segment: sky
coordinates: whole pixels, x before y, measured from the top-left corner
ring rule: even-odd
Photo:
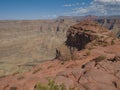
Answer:
[[[21,20],[26,19],[24,20],[33,19],[50,19],[57,18],[59,16],[76,16],[93,15],[101,16],[106,15],[120,15],[120,0],[0,0],[0,20]]]

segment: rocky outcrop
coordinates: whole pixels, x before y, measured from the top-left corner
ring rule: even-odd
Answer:
[[[120,57],[119,53],[120,47],[117,47],[120,43],[119,39],[118,39],[107,29],[92,21],[84,20],[86,21],[83,21],[78,24],[72,26],[68,29],[67,34],[66,46],[68,47],[69,51],[73,50],[73,52],[75,47],[78,50],[75,52],[71,53],[71,57],[75,55],[72,54],[77,53],[79,53],[79,60],[84,60],[88,59],[90,60],[81,65],[81,68],[79,68],[77,60],[76,62],[77,62],[75,66],[74,64],[67,66],[68,70],[60,73],[56,75],[59,76],[60,76],[67,81],[68,78],[69,83],[74,83],[73,87],[74,87],[75,90],[78,88],[79,88],[82,90],[119,90],[120,88],[120,76],[119,78],[120,72],[120,66],[119,68],[120,61]],[[60,49],[60,53],[65,53],[65,50],[67,49]],[[61,57],[65,57],[68,53],[67,51],[67,54],[61,54]],[[73,70],[69,70],[71,67],[72,69]],[[72,79],[74,81],[69,81]],[[90,58],[93,57],[92,59]],[[59,81],[58,79],[57,81]],[[72,86],[71,84],[70,86]]]
[[[74,21],[79,22],[83,20],[93,20],[98,23],[102,26],[103,26],[112,31],[116,34],[116,36],[120,37],[120,16],[119,15],[117,16],[99,16],[90,15],[86,16],[79,16],[73,17],[75,16],[71,17],[73,16],[69,17],[65,16],[67,17],[61,17],[58,19],[65,19],[63,20],[68,19]]]
[[[119,76],[120,74],[119,70],[120,59],[116,59],[118,60],[114,62],[104,59],[101,61],[99,61],[95,66],[95,61],[93,60],[92,62],[88,62],[85,66],[86,67],[82,69],[83,71],[81,75],[82,76],[79,76],[78,82],[81,88],[81,90],[108,90],[106,89],[111,90],[120,90],[120,80],[119,82],[120,78]],[[113,58],[112,58],[113,60],[115,59]],[[77,75],[76,76],[77,78]]]
[[[42,63],[34,68],[28,72],[24,73],[15,73],[11,75],[4,77],[0,77],[0,90],[8,90],[12,89],[23,90],[34,90],[35,87],[38,82],[40,82],[44,85],[48,82],[47,80],[48,78],[54,80],[59,86],[63,83],[67,88],[71,88],[74,90],[80,89],[81,90],[120,90],[120,52],[119,54],[120,48],[120,40],[113,35],[110,31],[96,23],[92,21],[84,21],[72,26],[68,29],[66,42],[60,48],[56,50],[57,54],[56,56],[57,58],[51,61],[49,61]],[[62,61],[58,59],[67,59],[67,61]],[[74,51],[75,48],[75,52],[71,52],[71,48]],[[74,54],[77,55],[77,58],[72,56],[74,56]],[[81,43],[82,44],[84,45],[82,47]],[[74,60],[70,60],[73,59],[74,57]]]
[[[66,45],[68,46],[77,48],[79,50],[84,49],[86,45],[87,44],[92,41],[96,39],[98,36],[98,34],[103,33],[108,31],[106,28],[102,27],[97,23],[96,23],[93,21],[86,20],[84,21],[83,21],[78,24],[74,25],[69,28],[67,32],[67,36]]]
[[[86,45],[91,42],[97,40],[96,43],[98,40],[98,42],[102,41],[97,39],[102,36],[100,35],[103,34],[109,33],[109,30],[106,28],[101,26],[97,23],[93,21],[89,20],[86,20],[82,21],[79,23],[75,25],[71,26],[70,27],[67,32],[66,37],[67,35],[67,40],[66,40],[64,45],[62,45],[58,50],[57,48],[56,57],[60,59],[61,59],[62,56],[62,59],[68,56],[70,57],[67,59],[75,59],[73,58],[77,59],[77,57],[75,53],[77,51],[81,51],[79,50],[85,49]],[[106,41],[105,43],[107,43]]]

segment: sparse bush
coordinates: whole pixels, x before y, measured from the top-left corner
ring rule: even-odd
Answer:
[[[102,38],[104,38],[104,36],[99,37]]]
[[[17,90],[17,87],[10,87],[10,90]]]
[[[88,48],[88,50],[93,50],[95,48],[91,46],[91,47]]]
[[[87,51],[86,54],[86,56],[89,56],[91,54],[90,51]]]
[[[20,73],[21,72],[17,71],[12,74],[14,76]]]
[[[5,77],[5,75],[1,75],[3,76],[0,76],[0,79]]]
[[[53,67],[53,65],[52,67],[51,65],[46,68],[49,69]]]
[[[34,90],[68,90],[66,86],[64,84],[58,85],[54,82],[56,81],[51,80],[47,80],[49,81],[47,85],[42,85],[44,84],[38,83],[39,84],[35,85]],[[69,88],[69,90],[75,90],[73,88]],[[78,90],[80,90],[79,88]]]
[[[97,34],[95,37],[98,41],[100,38]]]
[[[111,42],[111,45],[114,45],[115,43],[113,39]]]
[[[67,90],[66,86],[64,84],[58,85],[54,82],[56,81],[50,80],[49,81],[48,85],[44,85],[40,83],[39,83],[36,85],[34,90]]]
[[[96,58],[95,59],[96,62],[100,62],[102,60],[106,59],[106,57],[102,55],[100,56],[99,56]]]
[[[109,44],[105,42],[104,44],[103,42],[103,47],[109,46],[107,45]]]
[[[61,61],[61,64],[64,65],[65,63],[65,61]]]

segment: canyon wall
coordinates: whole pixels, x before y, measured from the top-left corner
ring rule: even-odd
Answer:
[[[11,73],[24,71],[29,70],[41,62],[48,60],[50,60],[54,58],[56,53],[55,51],[57,47],[59,47],[65,41],[66,37],[66,32],[69,26],[75,23],[75,22],[68,20],[24,20],[20,21],[0,21],[0,75],[6,75]]]
[[[65,44],[69,45],[67,46],[72,46],[77,47],[78,50],[82,50],[80,49],[84,48],[85,44],[89,43],[90,40],[91,42],[91,37],[90,33],[88,36],[89,31],[83,32],[76,33],[74,30],[75,29],[76,31],[76,28],[71,25],[73,25],[83,20],[91,20],[95,21],[101,25],[106,27],[110,30],[114,32],[117,36],[118,38],[120,35],[120,16],[104,17],[100,17],[89,15],[90,16],[85,16],[69,17],[58,17],[57,19],[53,20],[25,20],[17,21],[19,20],[10,21],[8,20],[4,21],[0,21],[0,72],[1,76],[2,74],[6,75],[10,73],[22,71],[27,70],[29,70],[36,65],[42,61],[50,60],[54,58],[59,56],[60,55],[56,55],[56,48],[61,47],[59,48],[64,49],[65,53],[67,51],[69,55],[66,55],[71,57],[71,51],[68,50],[68,47],[65,47]],[[72,26],[70,29],[73,29],[68,31],[69,27]],[[66,37],[66,31],[67,32],[67,39]],[[73,39],[68,39],[68,37],[71,38]],[[83,37],[84,35],[84,38],[80,38]],[[81,42],[82,40],[82,43],[78,43]],[[96,28],[96,26],[93,27]],[[74,50],[73,47],[72,50]],[[83,28],[78,28],[81,29]],[[68,58],[70,57],[65,57]],[[72,35],[71,33],[72,31]],[[74,39],[73,37],[74,35]],[[78,39],[79,37],[79,41]]]

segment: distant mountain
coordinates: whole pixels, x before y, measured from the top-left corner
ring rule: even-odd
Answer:
[[[27,72],[23,73],[20,73],[21,67],[19,62],[18,67],[14,67],[16,68],[20,68],[16,72],[10,75],[6,76],[1,76],[0,79],[0,90],[59,90],[58,88],[59,86],[63,87],[60,90],[120,90],[120,55],[119,53],[120,49],[119,44],[120,46],[120,40],[112,35],[112,32],[106,28],[95,22],[90,20],[84,20],[77,24],[73,25],[70,26],[67,31],[66,35],[67,39],[66,38],[65,43],[62,43],[59,48],[56,48],[56,58],[50,61],[43,62]],[[44,38],[41,39],[41,37],[29,40],[30,42],[24,44],[28,46],[26,46],[22,49],[21,53],[17,54],[17,58],[22,52],[26,52],[24,50],[24,49],[29,50],[27,49],[31,49],[27,55],[30,57],[33,56],[32,52],[34,53],[35,48],[38,50],[40,50],[39,48],[42,44],[38,42],[44,41],[47,36],[49,38],[43,46],[50,45],[51,39],[56,40],[52,37],[56,38],[55,36],[50,37],[50,32],[49,32],[45,34],[44,33]],[[34,64],[34,63],[29,60],[30,62],[25,65],[30,66]],[[56,35],[59,33],[60,37],[58,38],[60,38],[65,37],[59,31]],[[11,59],[7,65],[2,68],[8,68],[8,65],[14,62],[13,61],[10,63]],[[2,63],[1,61],[0,66],[3,66],[3,61]],[[57,39],[57,43],[61,42],[59,41],[61,40]],[[53,47],[57,45],[53,41],[54,46]],[[16,43],[12,48],[16,47]],[[9,49],[7,48],[4,50],[6,51]],[[64,87],[70,88],[72,89],[67,89]],[[37,54],[41,52],[37,51]],[[25,57],[24,53],[23,54],[22,56]],[[38,57],[39,60],[42,57]],[[38,45],[37,48],[36,48],[36,44]],[[32,60],[35,62],[36,59]],[[37,36],[41,36],[40,34]],[[32,46],[31,42],[33,42]],[[23,58],[19,59],[23,60]],[[18,50],[20,49],[19,47]],[[9,57],[9,52],[8,55]],[[6,57],[5,60],[6,62]]]
[[[100,23],[101,25],[106,27],[110,30],[112,30],[119,38],[120,36],[120,16],[104,16],[100,17],[94,20]]]
[[[108,29],[113,31],[117,36],[118,37],[120,37],[120,15],[108,16],[99,16],[89,15],[87,16],[61,16],[56,19],[59,20],[69,20],[67,19],[77,22],[79,22],[83,20],[92,20],[97,22],[101,24],[100,25],[105,27],[108,28]]]

